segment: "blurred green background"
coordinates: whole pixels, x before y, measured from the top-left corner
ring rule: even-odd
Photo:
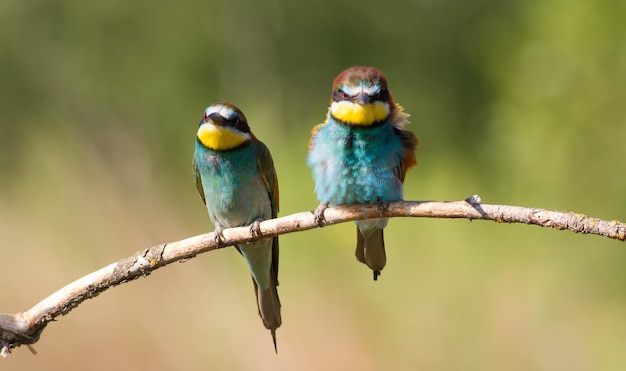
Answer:
[[[0,306],[2,312],[23,311],[69,282],[145,247],[213,230],[194,187],[190,165],[196,128],[205,107],[215,101],[233,101],[245,112],[256,135],[272,149],[281,187],[281,216],[317,207],[305,156],[310,127],[324,120],[333,77],[352,64],[373,65],[386,73],[396,100],[412,115],[410,128],[420,136],[419,166],[407,175],[405,199],[459,200],[477,192],[485,202],[569,210],[607,219],[626,219],[626,109],[626,3],[619,0],[590,0],[348,1],[103,1],[99,2],[3,0],[0,4]],[[280,294],[283,304],[283,325],[278,332],[279,355],[274,355],[270,337],[257,315],[247,266],[231,247],[159,270],[149,277],[115,288],[85,303],[44,331],[35,356],[22,347],[0,363],[3,370],[131,369],[354,370],[623,370],[626,366],[626,245],[612,240],[528,226],[435,219],[393,219],[386,232],[388,263],[379,282],[372,282],[370,270],[354,260],[354,225],[348,224],[284,236],[281,240]]]

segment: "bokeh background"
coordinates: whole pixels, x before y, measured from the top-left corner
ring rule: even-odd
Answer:
[[[626,219],[626,22],[626,2],[614,0],[333,1],[246,0],[216,1],[39,1],[2,0],[0,7],[0,312],[22,312],[67,283],[145,247],[213,230],[194,188],[190,164],[196,128],[205,107],[214,101],[231,101],[243,108],[256,135],[272,149],[281,187],[281,216],[317,207],[305,158],[310,127],[324,120],[333,77],[353,64],[373,65],[387,73],[394,96],[412,115],[411,129],[420,136],[419,166],[406,177],[406,199],[458,200],[477,193],[487,202],[575,211],[606,219]],[[246,265],[231,247],[158,270],[148,278],[117,287],[85,303],[44,330],[35,357],[24,347],[0,362],[3,370],[131,369],[142,370],[416,370],[623,370],[626,366],[626,246],[618,241],[528,226],[438,219],[393,219],[387,230],[388,264],[379,282],[372,282],[370,270],[353,259],[354,227],[351,223],[281,237],[280,293],[283,305],[283,325],[278,332],[279,355],[274,354],[269,334],[258,319]]]

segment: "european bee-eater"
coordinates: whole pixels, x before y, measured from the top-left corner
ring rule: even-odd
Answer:
[[[312,169],[317,197],[321,203],[314,213],[318,222],[322,221],[324,209],[328,206],[362,203],[383,203],[403,199],[403,184],[407,170],[416,164],[416,148],[418,141],[413,133],[403,129],[408,122],[408,116],[400,105],[394,103],[385,74],[372,67],[355,66],[342,71],[334,80],[330,105],[325,122],[313,128],[306,162]],[[356,259],[373,269],[373,279],[377,279],[386,263],[383,230],[387,224],[388,218],[356,221],[357,233]]]
[[[193,163],[197,189],[208,210],[209,216],[215,226],[216,240],[220,243],[223,238],[222,232],[224,228],[245,226],[250,225],[253,232],[259,232],[259,221],[276,217],[279,205],[278,181],[270,152],[267,147],[252,134],[244,115],[235,105],[228,103],[217,103],[206,108],[197,133]],[[278,279],[278,236],[250,243],[237,245],[237,249],[245,259],[251,272],[256,296],[259,314],[265,327],[270,330],[276,351],[276,329],[281,326],[280,303],[277,291]]]

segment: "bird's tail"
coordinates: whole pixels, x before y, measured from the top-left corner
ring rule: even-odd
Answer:
[[[265,327],[271,331],[271,333],[275,350],[277,353],[276,333],[276,329],[280,327],[282,322],[280,312],[281,306],[277,291],[277,281],[270,284],[266,290],[260,288],[253,279],[257,301],[258,311]]]
[[[358,261],[365,264],[373,270],[373,277],[376,281],[380,273],[386,264],[386,257],[383,234],[383,229],[377,227],[368,238],[365,238],[357,226],[357,244],[355,254]]]

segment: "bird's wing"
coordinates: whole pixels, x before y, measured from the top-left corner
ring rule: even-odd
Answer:
[[[207,204],[206,203],[203,186],[202,184],[201,177],[194,154],[193,160],[192,158],[192,163],[194,174],[196,187],[199,194],[203,202],[203,203]]]
[[[272,218],[276,218],[279,208],[279,190],[277,176],[270,151],[262,142],[255,138],[253,138],[256,148],[257,158],[259,170],[267,190],[272,206]],[[278,285],[279,244],[278,236],[272,238],[272,261],[270,269],[270,274],[274,285]]]
[[[396,104],[390,118],[390,120],[394,128],[395,133],[401,140],[403,149],[401,161],[399,165],[396,169],[396,173],[399,179],[404,182],[405,177],[407,170],[417,164],[416,153],[416,147],[418,144],[418,140],[413,133],[404,129],[405,125],[409,123],[408,119],[409,115],[404,110],[402,106]]]
[[[402,157],[401,161],[399,165],[396,169],[396,173],[399,179],[404,182],[405,177],[407,170],[417,164],[416,151],[418,140],[415,135],[411,132],[406,130],[401,130],[396,128],[395,131],[402,143],[403,148]]]
[[[256,146],[256,151],[259,170],[268,193],[272,206],[272,217],[276,218],[279,208],[279,193],[277,176],[269,149],[260,141],[254,138],[254,142]]]
[[[313,127],[311,131],[311,136],[309,140],[308,145],[309,151],[313,150],[312,149],[313,138],[314,138],[318,131],[328,123],[328,117],[327,120],[324,122]]]

